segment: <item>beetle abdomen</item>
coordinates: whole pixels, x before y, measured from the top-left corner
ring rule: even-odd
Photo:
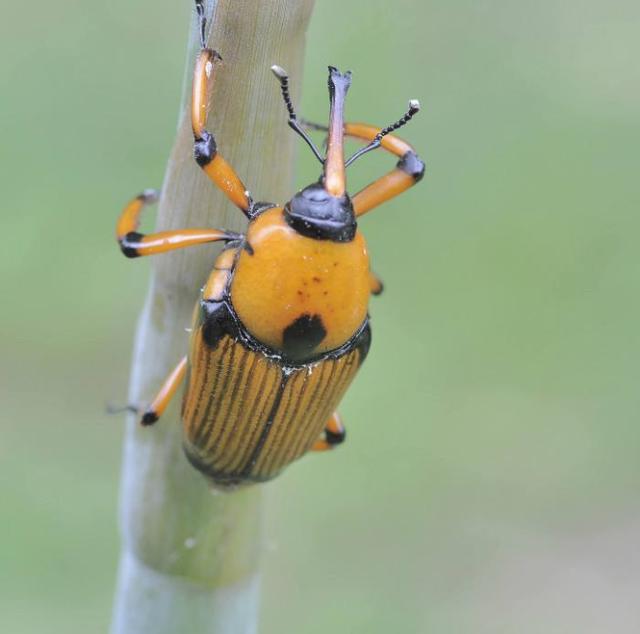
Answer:
[[[201,326],[193,331],[189,371],[183,403],[184,446],[188,458],[197,468],[219,485],[231,485],[246,482],[267,480],[275,476],[288,464],[304,454],[319,437],[327,421],[341,399],[366,355],[370,338],[369,326],[366,322],[349,345],[314,362],[297,366],[285,365],[282,360],[257,347],[253,347],[230,333],[223,333],[212,346]]]

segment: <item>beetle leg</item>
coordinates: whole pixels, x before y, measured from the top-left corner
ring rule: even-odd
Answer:
[[[402,193],[421,180],[424,174],[425,164],[416,153],[411,145],[393,135],[389,134],[380,139],[380,147],[400,158],[395,168],[360,191],[352,199],[356,216],[362,215],[373,208]],[[354,123],[346,123],[345,128],[345,135],[368,141],[374,140],[381,130],[376,127],[364,124]]]
[[[140,421],[143,426],[147,426],[156,422],[163,414],[185,376],[187,364],[187,358],[185,355],[165,380],[160,390],[150,405],[145,411]]]
[[[360,216],[377,206],[402,193],[421,180],[425,170],[425,164],[416,153],[412,146],[398,137],[388,133],[379,140],[379,146],[399,158],[396,167],[385,175],[370,184],[352,197],[352,202],[356,216]],[[374,126],[358,123],[344,123],[344,135],[372,143],[383,130]],[[326,126],[301,119],[301,123],[307,128],[322,131],[328,131]],[[352,162],[359,152],[348,161]]]
[[[384,289],[384,285],[381,279],[377,275],[370,271],[370,289],[372,294],[376,296],[380,295]]]
[[[194,138],[194,156],[196,161],[205,173],[224,194],[249,218],[253,201],[244,184],[234,170],[217,151],[217,146],[214,136],[205,129],[207,114],[207,97],[215,69],[215,63],[221,60],[220,54],[209,48],[202,48],[195,65],[192,92],[192,127]]]
[[[137,232],[141,212],[146,205],[156,202],[158,198],[158,192],[154,190],[147,190],[126,204],[121,214],[116,227],[116,236],[124,255],[131,258],[162,253],[199,244],[220,241],[230,241],[239,239],[242,235],[235,233],[214,229],[200,228],[165,231],[145,235]]]
[[[342,443],[345,439],[346,435],[346,430],[338,413],[335,411],[326,424],[325,429],[323,433],[323,437],[316,441],[311,448],[312,451],[324,451],[332,449],[337,445]]]

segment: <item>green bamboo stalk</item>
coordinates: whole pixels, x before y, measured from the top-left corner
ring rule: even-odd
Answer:
[[[178,401],[152,429],[141,429],[132,415],[127,423],[121,483],[120,525],[123,541],[111,634],[240,634],[256,632],[259,590],[259,555],[262,546],[259,485],[229,493],[215,492],[187,462],[182,452]],[[278,86],[269,69],[276,62],[289,70],[294,91],[300,87],[305,34],[314,0],[209,0],[206,7],[210,28],[207,42],[225,58],[212,92],[208,127],[215,133],[220,152],[233,165],[257,199],[283,202],[291,196],[295,136],[289,131]],[[152,280],[136,334],[130,388],[130,403],[147,403],[172,367],[186,351],[192,310],[218,250],[211,244],[154,258]],[[189,117],[191,74],[198,44],[195,16],[192,22],[183,101],[176,140],[168,162],[157,219],[157,230],[204,226],[243,230],[244,216],[219,193],[194,162]]]

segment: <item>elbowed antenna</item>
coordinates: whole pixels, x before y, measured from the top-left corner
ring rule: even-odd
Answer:
[[[289,91],[289,79],[288,75],[284,69],[277,65],[273,65],[270,70],[278,80],[280,84],[282,96],[289,115],[288,125],[305,140],[317,159],[322,164],[324,160],[316,146],[300,124],[292,103]]]
[[[323,183],[326,191],[333,196],[342,197],[346,190],[346,181],[344,151],[344,107],[346,95],[351,83],[351,72],[341,73],[334,67],[329,66],[328,84],[330,97],[330,117],[326,160],[325,158]]]

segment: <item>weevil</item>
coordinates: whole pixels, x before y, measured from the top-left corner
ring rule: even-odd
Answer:
[[[203,243],[224,242],[195,307],[188,354],[181,359],[141,418],[143,426],[157,422],[181,384],[185,384],[182,406],[183,444],[187,459],[214,484],[223,488],[268,480],[308,451],[327,451],[344,441],[346,432],[336,408],[368,353],[371,337],[368,313],[369,296],[382,292],[382,282],[371,272],[366,243],[356,224],[362,215],[421,181],[426,166],[409,144],[390,133],[407,123],[419,110],[418,101],[411,101],[405,116],[386,128],[344,121],[344,105],[352,74],[329,67],[329,126],[310,125],[298,118],[290,98],[288,74],[279,66],[273,66],[288,114],[288,124],[306,142],[322,165],[321,179],[298,192],[284,206],[255,202],[237,174],[218,151],[214,135],[206,129],[208,91],[221,64],[221,55],[206,46],[203,2],[196,1],[201,33],[201,48],[194,69],[191,116],[196,164],[249,220],[245,234],[216,229],[186,229],[144,234],[138,232],[140,214],[147,204],[157,201],[157,193],[149,189],[131,201],[119,217],[116,233],[123,254],[130,258],[162,253]],[[361,156],[379,146],[399,158],[395,168],[351,197],[346,191],[346,168]],[[307,133],[308,128],[319,128],[327,133],[326,154],[322,154]],[[367,143],[345,161],[343,144],[347,136]]]

